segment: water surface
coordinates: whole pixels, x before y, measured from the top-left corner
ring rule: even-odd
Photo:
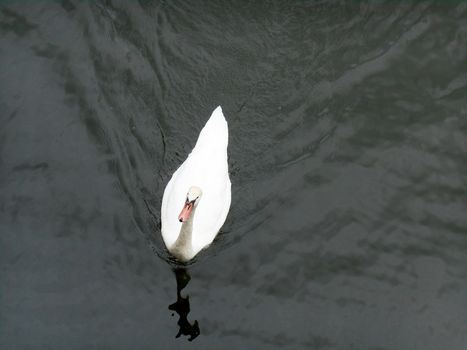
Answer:
[[[198,349],[464,349],[467,342],[467,178],[467,5],[463,2],[435,2],[241,1],[237,2],[63,1],[3,1],[0,10],[0,349],[176,349],[188,346]],[[161,199],[166,182],[191,150],[202,127],[217,104],[222,106],[230,127],[229,161],[233,194],[231,211],[219,238],[183,272],[177,272],[178,286],[159,232]],[[197,336],[189,343],[190,331]]]

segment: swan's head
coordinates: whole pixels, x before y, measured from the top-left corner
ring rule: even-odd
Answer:
[[[179,215],[178,219],[181,223],[187,221],[193,209],[198,203],[202,194],[202,192],[200,188],[196,186],[191,186],[189,190],[188,191],[186,198],[185,203],[182,210]]]

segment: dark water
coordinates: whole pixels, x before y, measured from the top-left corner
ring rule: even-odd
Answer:
[[[415,2],[262,1],[169,1],[154,3],[146,1],[3,1],[0,10],[0,349],[8,349],[302,349],[467,349],[467,2]],[[233,190],[233,204],[222,234],[190,267],[177,273],[178,287],[159,233],[159,211],[163,190],[170,176],[192,148],[198,133],[214,108],[221,104],[230,126],[229,160]],[[185,334],[197,336],[190,344]]]

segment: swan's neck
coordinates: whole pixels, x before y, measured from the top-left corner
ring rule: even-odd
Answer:
[[[180,260],[185,262],[189,260],[193,257],[192,250],[193,252],[192,245],[193,219],[196,211],[196,205],[192,210],[189,216],[187,221],[183,222],[180,232],[177,239],[174,243],[170,249],[170,253]]]

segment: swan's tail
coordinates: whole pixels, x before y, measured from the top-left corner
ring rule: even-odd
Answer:
[[[216,145],[219,147],[227,147],[228,141],[228,125],[223,113],[221,106],[218,106],[213,112],[211,116],[203,128],[200,133],[195,147],[201,147],[205,145],[209,147]]]

